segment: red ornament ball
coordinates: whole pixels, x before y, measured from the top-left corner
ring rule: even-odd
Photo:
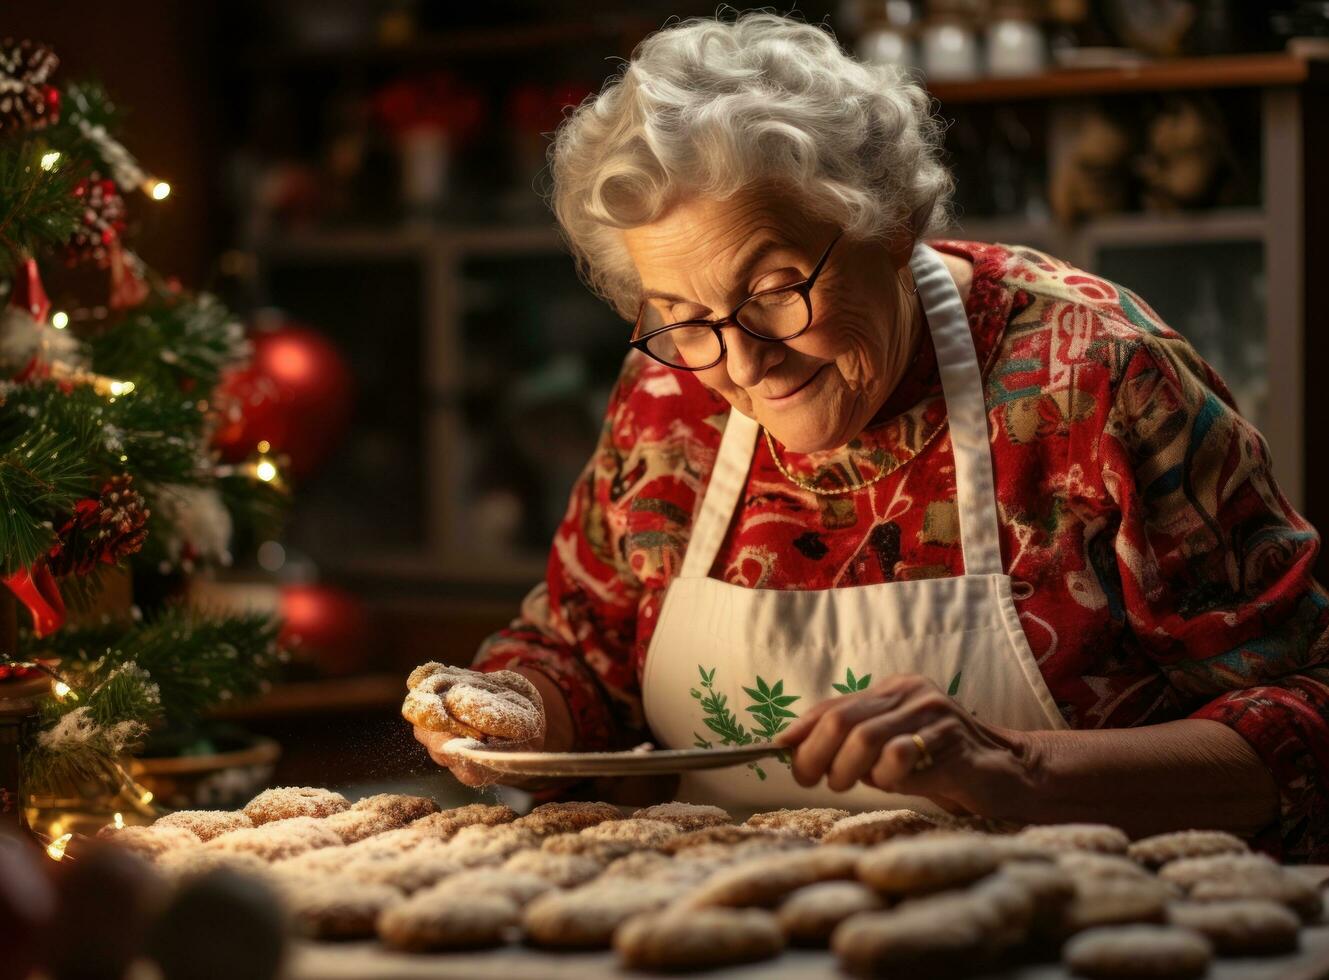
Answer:
[[[273,453],[287,456],[289,473],[297,479],[310,475],[335,447],[348,423],[352,405],[352,375],[339,349],[322,334],[308,327],[287,322],[275,327],[252,332],[253,357],[247,367],[227,374],[213,397],[222,419],[212,441],[228,462],[240,462],[253,456],[260,441],[269,443]]]
[[[315,664],[323,674],[339,676],[357,673],[367,666],[371,657],[369,616],[363,602],[351,592],[327,583],[284,584],[280,590],[280,610],[283,626],[279,642],[290,650],[295,659]]]

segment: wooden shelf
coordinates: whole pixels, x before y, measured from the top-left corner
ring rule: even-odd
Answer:
[[[945,105],[1085,97],[1137,92],[1158,92],[1194,89],[1247,88],[1298,85],[1308,80],[1318,63],[1287,54],[1273,53],[1162,60],[1110,69],[1062,69],[1031,76],[983,79],[961,82],[939,82],[929,86],[931,93]]]
[[[1063,228],[1051,220],[1034,222],[1010,218],[988,218],[960,219],[951,233],[953,237],[1012,244],[1035,244],[1074,238],[1100,246],[1126,244],[1155,245],[1182,245],[1195,242],[1264,240],[1268,233],[1268,218],[1260,209],[1233,208],[1172,213],[1127,213],[1096,218],[1072,228]]]
[[[405,676],[396,674],[370,675],[276,684],[265,694],[256,698],[214,710],[212,717],[235,720],[342,712],[374,711],[398,706],[404,696]]]

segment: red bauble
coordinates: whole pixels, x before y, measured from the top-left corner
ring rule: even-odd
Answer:
[[[311,583],[281,585],[280,613],[283,623],[280,642],[289,648],[296,659],[314,663],[324,673],[336,676],[357,673],[367,666],[371,653],[369,619],[364,604],[356,595],[335,586]]]
[[[337,444],[349,419],[352,402],[352,377],[341,353],[325,336],[307,327],[286,323],[275,328],[255,331],[251,336],[254,357],[245,369],[228,373],[213,398],[222,418],[213,442],[229,462],[239,462],[252,456],[261,440],[270,444],[272,452],[288,457],[290,474],[297,478],[309,475]]]

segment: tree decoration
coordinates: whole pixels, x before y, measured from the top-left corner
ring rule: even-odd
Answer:
[[[72,265],[82,262],[91,262],[102,268],[108,267],[110,260],[110,249],[117,242],[125,227],[126,211],[124,201],[114,180],[103,177],[95,171],[75,185],[73,193],[83,208],[81,222],[67,244],[68,261]]]
[[[75,504],[71,515],[58,531],[58,543],[52,548],[47,561],[52,573],[58,577],[72,574],[87,575],[103,564],[117,564],[140,550],[147,535],[146,526],[149,512],[142,497],[132,486],[133,478],[127,474],[113,477],[104,484],[97,498],[86,498]]]
[[[60,102],[58,90],[48,84],[48,79],[58,65],[58,58],[49,47],[26,40],[17,42],[7,37],[0,45],[0,134],[43,127],[58,119]]]

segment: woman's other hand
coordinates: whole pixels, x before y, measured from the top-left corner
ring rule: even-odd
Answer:
[[[874,683],[866,690],[821,702],[789,726],[775,741],[791,749],[792,772],[799,785],[812,786],[825,777],[829,789],[842,792],[861,782],[885,791],[925,797],[954,814],[977,814],[998,818],[1021,812],[1034,786],[1034,762],[1029,744],[1020,733],[983,723],[926,677],[916,675],[896,675]]]

